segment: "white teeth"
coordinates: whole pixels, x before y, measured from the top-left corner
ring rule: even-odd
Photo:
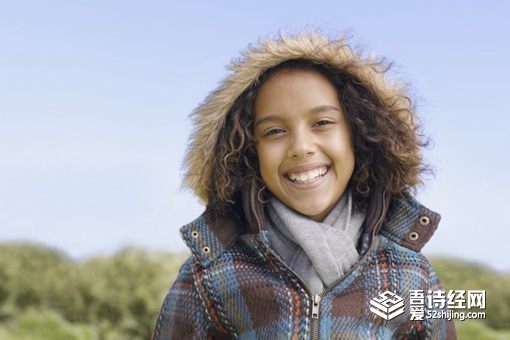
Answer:
[[[306,172],[296,173],[290,173],[288,174],[288,178],[292,181],[296,183],[307,183],[316,180],[316,179],[325,175],[327,171],[327,170],[326,166],[322,168],[314,169]]]

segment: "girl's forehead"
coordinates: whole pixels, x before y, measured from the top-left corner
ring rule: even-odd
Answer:
[[[337,90],[332,82],[326,77],[319,72],[311,70],[302,70],[286,69],[274,74],[263,83],[258,90],[254,102],[254,106],[255,112],[262,108],[268,108],[276,106],[286,105],[291,107],[303,104],[316,106],[333,105],[338,106],[338,95]]]

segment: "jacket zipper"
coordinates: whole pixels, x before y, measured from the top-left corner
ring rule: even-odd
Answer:
[[[385,194],[383,192],[382,197],[382,207],[381,212],[377,221],[372,231],[371,236],[370,245],[365,253],[356,263],[350,270],[341,277],[335,281],[318,295],[313,300],[317,302],[316,313],[317,318],[313,318],[314,314],[312,314],[312,321],[315,320],[315,322],[312,322],[312,339],[319,339],[319,312],[320,302],[322,298],[334,288],[338,285],[346,278],[355,270],[360,266],[360,263],[364,261],[369,255],[371,253],[374,246],[374,241],[375,237],[380,225],[383,221],[388,204]]]
[[[299,274],[289,267],[277,253],[273,251],[268,243],[263,239],[259,237],[259,242],[263,245],[264,249],[268,253],[270,253],[272,257],[276,258],[281,265],[288,271],[298,278],[306,292],[308,298],[312,296],[311,291],[309,287]],[[318,331],[319,311],[321,295],[313,295],[312,299],[311,324],[311,339],[318,339]],[[259,218],[256,210],[255,201],[255,189],[252,185],[252,189],[250,193],[250,204],[251,210],[256,221],[258,230],[258,235],[261,235],[262,229],[262,224]]]
[[[314,295],[312,300],[312,304],[311,325],[311,329],[310,331],[311,335],[311,339],[319,339],[319,318],[320,302],[322,298],[323,297],[319,294],[320,295]]]
[[[365,253],[348,272],[334,282],[319,294],[312,295],[310,289],[304,280],[291,268],[285,263],[279,255],[274,252],[266,242],[262,239],[259,240],[264,246],[265,250],[270,253],[273,257],[277,258],[282,265],[299,279],[309,298],[311,295],[311,302],[312,306],[311,311],[311,326],[310,331],[312,340],[319,339],[320,304],[322,297],[343,281],[350,274],[359,267],[360,263],[370,254],[374,245],[374,241],[378,228],[383,221],[388,204],[385,193],[382,193],[382,208],[378,219],[372,231],[371,236],[370,245],[368,249]],[[254,189],[253,186],[250,195],[250,203],[251,209],[257,224],[259,235],[261,235],[262,229],[261,222],[256,211]]]

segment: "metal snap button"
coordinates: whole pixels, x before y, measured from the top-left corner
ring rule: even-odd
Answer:
[[[416,232],[411,232],[408,237],[409,237],[410,240],[415,241],[419,238],[419,234]]]
[[[426,226],[429,225],[430,221],[429,217],[424,215],[419,218],[419,222],[422,226]]]

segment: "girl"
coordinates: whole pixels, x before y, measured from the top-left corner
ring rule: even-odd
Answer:
[[[388,67],[384,63],[365,59],[342,40],[331,40],[316,33],[271,39],[250,49],[231,65],[232,72],[194,113],[195,130],[187,153],[185,182],[207,206],[203,215],[180,230],[192,253],[166,297],[154,333],[154,339],[204,339],[208,338],[273,339],[381,339],[392,338],[455,339],[454,323],[441,319],[427,319],[427,312],[436,307],[425,304],[424,294],[442,289],[436,274],[420,251],[436,229],[441,216],[419,204],[410,194],[420,182],[420,175],[428,169],[423,165],[420,150],[424,143],[419,134],[413,107],[405,91],[384,79]]]

